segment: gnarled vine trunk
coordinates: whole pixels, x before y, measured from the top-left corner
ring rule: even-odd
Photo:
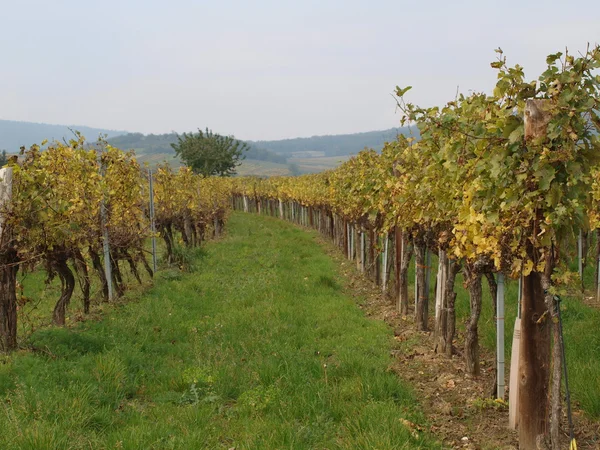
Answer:
[[[456,324],[455,303],[457,295],[454,288],[456,277],[462,268],[460,263],[455,261],[450,261],[448,273],[446,279],[446,285],[444,294],[439,341],[439,352],[445,354],[451,358],[453,351],[452,343],[455,335]]]
[[[64,326],[65,325],[66,308],[70,302],[75,286],[75,279],[73,274],[67,263],[68,259],[66,253],[61,253],[63,254],[54,255],[52,260],[50,262],[51,267],[58,275],[61,282],[61,295],[55,306],[53,313],[53,323],[59,326]]]
[[[415,239],[414,243],[415,261],[417,277],[417,285],[416,294],[417,292],[416,314],[415,319],[417,330],[422,331],[428,331],[428,293],[426,289],[426,275],[425,258],[426,248],[425,244],[418,239]]]
[[[142,247],[140,247],[142,246],[138,247],[136,251],[137,257],[138,260],[141,261],[146,271],[151,278],[153,278],[154,274],[154,273],[147,260],[144,254],[144,251]]]
[[[108,284],[105,272],[98,252],[96,252],[91,245],[88,249],[88,252],[92,261],[92,264],[100,280],[102,285],[102,290],[104,302],[109,300]]]
[[[480,316],[482,303],[482,285],[481,281],[482,275],[475,263],[467,263],[465,266],[465,273],[470,299],[470,315],[465,327],[465,353],[466,369],[467,373],[476,376],[480,374],[480,369],[478,335],[478,321]]]
[[[189,216],[185,216],[183,222],[182,237],[187,247],[191,247],[196,245],[193,230],[191,218]]]
[[[170,265],[173,261],[174,241],[173,237],[172,228],[170,224],[165,224],[160,227],[161,234],[165,243],[167,251],[167,261]]]
[[[84,313],[88,314],[90,310],[90,280],[86,262],[84,258],[79,249],[75,249],[73,253],[73,261],[76,273],[82,293],[83,299],[83,305]]]
[[[121,297],[125,291],[125,287],[122,275],[120,270],[119,263],[119,259],[113,250],[110,253],[112,279],[112,283],[115,288],[116,293],[117,297]]]
[[[494,317],[498,316],[497,315],[497,282],[495,277],[493,273],[489,270],[485,272],[485,276],[487,280],[490,293],[491,297],[492,306],[494,313]]]
[[[136,263],[132,256],[131,256],[127,250],[123,250],[123,255],[128,263],[131,271],[134,276],[140,285],[142,282],[141,278],[137,269]]]
[[[401,244],[401,251],[399,255],[400,259],[399,264],[399,273],[397,281],[398,287],[398,302],[399,310],[402,315],[409,315],[409,310],[408,271],[413,252],[413,247],[406,233],[402,233]]]

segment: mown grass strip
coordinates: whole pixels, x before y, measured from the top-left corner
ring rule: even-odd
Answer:
[[[0,389],[3,416],[0,420],[0,448],[39,449],[117,448],[136,449],[160,448],[313,449],[408,449],[441,447],[429,437],[406,424],[423,422],[413,392],[388,370],[392,333],[383,323],[365,318],[354,302],[342,290],[335,265],[315,240],[317,236],[272,218],[235,214],[230,220],[227,238],[207,245],[192,274],[164,270],[149,293],[107,315],[103,321],[88,321],[69,329],[49,328],[37,331],[31,339],[38,353],[23,352],[4,359],[0,367]]]

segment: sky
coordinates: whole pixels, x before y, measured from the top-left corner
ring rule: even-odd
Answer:
[[[545,69],[545,56],[567,48],[573,53],[584,51],[588,43],[600,43],[600,1],[460,1],[310,1],[97,0],[0,0],[0,119],[87,126],[147,133],[182,132],[208,127],[221,134],[232,134],[241,139],[265,140],[380,130],[399,126],[401,115],[392,96],[396,86],[413,86],[406,99],[421,106],[442,105],[455,97],[457,91],[492,91],[497,73],[488,64],[496,59],[495,48],[502,47],[510,64],[522,64],[529,79],[534,79]]]

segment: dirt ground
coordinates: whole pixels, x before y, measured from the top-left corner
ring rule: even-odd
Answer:
[[[414,387],[428,421],[428,430],[422,430],[414,424],[407,423],[415,432],[428,431],[442,441],[445,448],[464,449],[518,449],[518,431],[508,429],[508,403],[494,401],[492,394],[495,383],[495,355],[480,346],[481,372],[480,377],[470,377],[466,373],[462,352],[464,337],[459,331],[454,342],[455,353],[451,358],[435,353],[433,332],[416,332],[412,313],[405,317],[400,316],[390,297],[382,295],[379,288],[359,274],[354,263],[348,261],[328,242],[326,247],[333,258],[340,263],[345,279],[345,287],[369,317],[385,321],[394,331],[396,344],[391,350],[392,361],[389,368]],[[573,412],[578,449],[600,449],[600,423],[589,420],[580,410]],[[562,408],[565,415],[561,429],[564,442],[561,448],[569,449],[566,408]],[[433,323],[430,319],[429,330],[433,330]]]

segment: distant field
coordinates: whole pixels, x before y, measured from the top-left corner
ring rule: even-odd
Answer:
[[[243,160],[237,171],[238,175],[243,176],[249,176],[253,175],[270,177],[271,176],[291,176],[289,164],[295,164],[297,165],[301,173],[316,173],[331,169],[338,166],[350,158],[350,154],[341,156],[327,157],[314,157],[292,158],[288,158],[288,164],[273,163],[273,162],[248,159]],[[135,149],[138,161],[142,164],[147,163],[152,167],[164,162],[168,162],[172,167],[177,168],[181,166],[181,162],[171,154],[163,153],[158,153],[146,154],[143,149]]]
[[[352,155],[341,155],[343,156],[321,157],[290,158],[288,162],[297,164],[303,173],[316,173],[334,168],[338,166],[349,159]]]
[[[257,175],[258,176],[287,176],[291,175],[288,164],[282,164],[265,161],[246,159],[242,163],[237,169],[238,175],[243,176]]]
[[[173,168],[179,168],[182,164],[178,158],[174,158],[172,152],[171,154],[165,153],[158,153],[146,154],[143,150],[139,149],[134,149],[136,153],[136,157],[139,163],[148,163],[152,168],[158,164],[165,162],[169,163]]]

